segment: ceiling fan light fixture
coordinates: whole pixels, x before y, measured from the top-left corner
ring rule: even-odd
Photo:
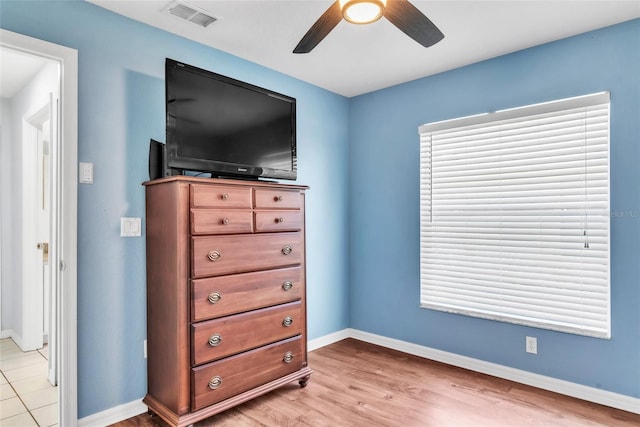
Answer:
[[[384,16],[389,22],[412,39],[424,47],[430,47],[444,38],[444,34],[438,29],[436,25],[408,0],[334,0],[331,5],[314,23],[293,50],[293,54],[310,53],[343,19],[358,24],[365,24],[374,22]]]
[[[339,0],[340,9],[345,20],[355,24],[368,24],[377,21],[383,16],[387,1],[388,0]]]

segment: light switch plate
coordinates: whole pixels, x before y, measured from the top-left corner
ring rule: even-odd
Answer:
[[[93,184],[93,163],[79,162],[79,182],[86,184]]]
[[[131,218],[121,217],[121,236],[126,237],[130,237],[141,236],[141,218]]]

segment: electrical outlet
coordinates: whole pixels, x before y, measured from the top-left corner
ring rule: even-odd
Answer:
[[[143,343],[143,349],[144,357],[146,360],[147,356],[147,340],[145,339]]]
[[[526,336],[526,352],[528,353],[537,354],[537,339],[536,337],[532,337]]]

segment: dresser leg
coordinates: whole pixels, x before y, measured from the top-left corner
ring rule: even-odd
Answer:
[[[308,375],[299,380],[299,384],[301,388],[302,388],[306,387],[310,378],[310,375]]]

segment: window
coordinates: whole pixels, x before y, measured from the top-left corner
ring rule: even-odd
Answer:
[[[423,125],[419,129],[420,137],[421,307],[602,338],[610,338],[609,202],[609,92],[596,94]]]

